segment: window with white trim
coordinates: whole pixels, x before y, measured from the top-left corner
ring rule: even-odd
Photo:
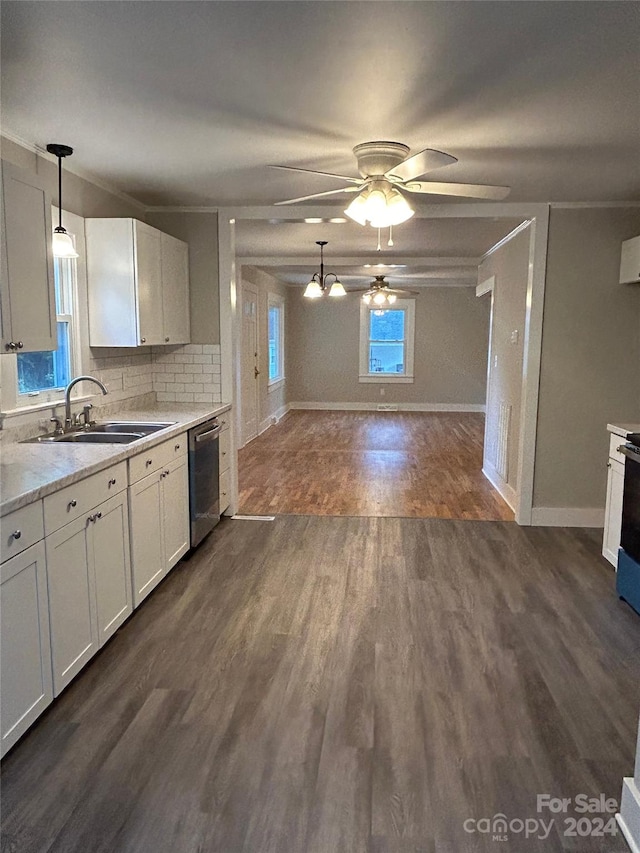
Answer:
[[[359,382],[389,382],[412,383],[414,378],[415,301],[411,299],[397,299],[391,308],[381,308],[370,303],[361,302],[360,311],[360,339]]]
[[[8,354],[2,360],[3,410],[7,411],[27,409],[62,400],[64,389],[72,377],[81,372],[77,320],[77,258],[53,258],[55,290],[57,331],[57,350]],[[78,252],[83,252],[83,237],[77,240],[68,228]],[[77,221],[82,225],[80,217],[72,217]]]
[[[273,384],[284,380],[284,298],[274,294],[268,294],[268,350],[269,384]]]

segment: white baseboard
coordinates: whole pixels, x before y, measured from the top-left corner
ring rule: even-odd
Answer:
[[[296,410],[360,411],[377,411],[377,406],[386,400],[382,399],[378,401],[362,403],[356,402],[292,402],[288,404],[289,409]],[[477,412],[484,413],[486,409],[485,404],[461,404],[439,403],[397,403],[398,411],[433,412]]]
[[[290,409],[290,404],[285,404],[261,422],[259,428],[259,435],[261,435],[265,432],[272,426],[279,422],[288,412]]]
[[[616,819],[630,848],[633,853],[640,853],[640,791],[633,778],[629,777],[623,780],[622,796],[621,800],[620,813],[616,815]]]
[[[536,526],[573,527],[585,527],[604,528],[605,509],[597,508],[543,507],[534,507],[532,510],[531,525]]]
[[[498,492],[515,514],[518,500],[517,494],[513,487],[504,481],[493,467],[485,461],[483,465],[482,472],[486,478]]]

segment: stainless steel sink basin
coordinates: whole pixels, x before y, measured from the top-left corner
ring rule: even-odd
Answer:
[[[122,421],[108,421],[101,423],[96,423],[86,429],[79,429],[60,435],[52,435],[38,436],[21,443],[56,443],[119,444],[126,444],[143,438],[167,427],[172,426],[176,422],[144,422]]]

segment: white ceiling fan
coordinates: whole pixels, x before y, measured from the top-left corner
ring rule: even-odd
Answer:
[[[362,225],[368,223],[377,228],[385,228],[406,221],[414,212],[401,192],[496,200],[504,199],[510,191],[510,187],[489,185],[420,181],[416,179],[434,170],[457,162],[457,158],[443,152],[427,148],[412,156],[407,145],[398,142],[373,141],[359,144],[352,150],[356,157],[360,178],[289,166],[274,165],[273,168],[288,170],[334,178],[347,182],[352,185],[277,202],[276,205],[286,205],[342,193],[359,193],[344,212]]]
[[[362,298],[367,304],[372,302],[377,306],[392,305],[398,298],[402,298],[408,295],[419,295],[419,291],[404,289],[391,288],[386,280],[384,275],[377,275],[368,288],[356,288],[348,292],[362,292]]]

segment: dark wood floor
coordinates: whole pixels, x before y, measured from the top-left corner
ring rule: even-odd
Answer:
[[[17,853],[414,853],[466,853],[470,851],[625,851],[623,839],[561,838],[560,819],[546,841],[516,835],[503,843],[464,832],[463,821],[505,813],[509,819],[535,819],[538,792],[573,798],[579,793],[619,798],[623,775],[632,774],[640,691],[640,619],[615,596],[613,573],[599,554],[599,532],[519,527],[511,523],[406,519],[281,517],[275,523],[225,520],[191,560],[181,563],[4,761],[2,769],[2,850]]]
[[[292,411],[278,424],[243,448],[239,454],[239,512],[246,515],[305,514],[318,515],[513,520],[513,513],[482,473],[484,415],[476,413],[394,413],[318,411]]]

